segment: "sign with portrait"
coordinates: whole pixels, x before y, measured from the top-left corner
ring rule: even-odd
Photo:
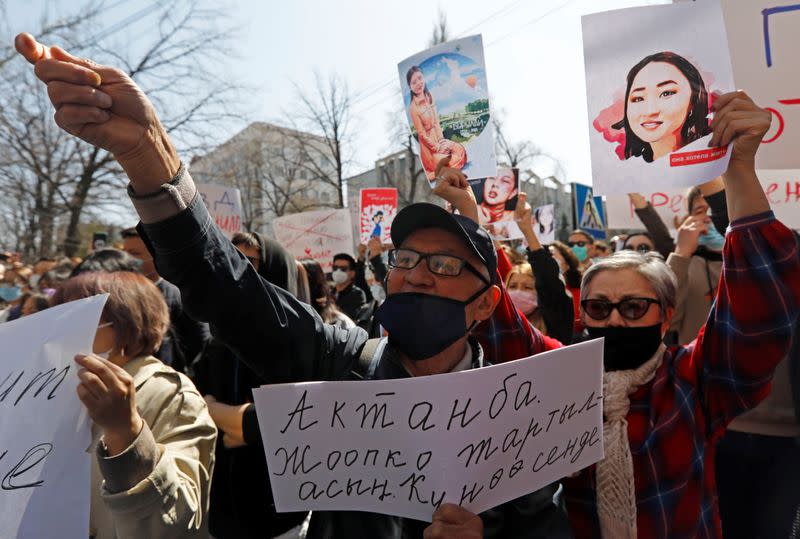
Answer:
[[[632,8],[589,15],[582,18],[593,184],[595,192],[600,194],[623,193],[677,188],[703,183],[721,175],[727,167],[730,156],[729,147],[709,147],[711,111],[715,96],[735,89],[725,27],[719,0],[706,0],[693,4],[689,3]]]
[[[398,198],[397,188],[368,188],[360,190],[360,243],[365,244],[373,237],[377,237],[385,244],[391,243],[391,224],[397,212]]]
[[[449,166],[461,170],[470,179],[492,177],[496,172],[496,160],[482,39],[479,34],[437,45],[400,62],[398,67],[405,108],[411,132],[418,143],[420,160],[429,182],[434,179],[436,165],[444,157],[450,157]]]

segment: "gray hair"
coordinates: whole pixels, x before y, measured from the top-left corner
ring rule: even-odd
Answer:
[[[674,273],[666,263],[661,255],[655,252],[642,253],[630,250],[623,250],[592,264],[584,273],[582,280],[580,292],[581,300],[587,299],[590,283],[599,272],[606,271],[613,271],[627,269],[633,269],[649,281],[658,299],[662,312],[662,317],[666,313],[666,309],[675,308],[677,293],[677,279]]]

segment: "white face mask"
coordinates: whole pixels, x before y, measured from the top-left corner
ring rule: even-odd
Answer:
[[[332,272],[332,279],[337,285],[344,284],[349,278],[346,272],[337,269]]]
[[[110,353],[113,349],[113,345],[111,349],[110,347],[107,351],[100,353],[93,354],[95,355],[102,358],[106,360],[108,360],[110,356]],[[112,326],[114,322],[105,322],[107,323],[102,323],[97,326],[98,330],[103,328]]]

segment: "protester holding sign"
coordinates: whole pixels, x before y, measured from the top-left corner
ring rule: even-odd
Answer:
[[[713,309],[693,343],[667,348],[662,342],[674,312],[677,294],[675,277],[658,255],[624,251],[594,264],[584,275],[581,292],[583,320],[591,337],[604,337],[604,437],[605,459],[565,481],[567,503],[573,529],[578,537],[627,538],[722,537],[713,475],[715,446],[731,419],[760,403],[770,392],[770,379],[775,368],[788,351],[800,308],[800,257],[793,233],[775,220],[754,170],[755,153],[770,124],[769,113],[755,106],[745,94],[738,92],[719,96],[711,145],[733,144],[733,156],[724,177],[731,223],[725,246],[723,270]]]
[[[514,266],[507,278],[506,285],[515,304],[526,316],[531,323],[544,334],[553,337],[566,345],[572,341],[573,325],[573,301],[571,295],[567,293],[565,283],[560,276],[559,266],[547,248],[542,247],[535,233],[531,215],[531,206],[526,202],[527,194],[523,192],[519,194],[515,215],[515,219],[528,245],[526,250],[528,263]]]
[[[148,99],[122,71],[75,58],[61,49],[43,47],[25,33],[17,38],[17,49],[36,66],[36,74],[50,86],[58,124],[113,153],[131,180],[130,193],[143,222],[138,228],[153,249],[160,273],[179,287],[190,311],[213,324],[216,333],[257,374],[272,382],[422,376],[482,366],[483,350],[468,334],[477,323],[490,317],[501,295],[495,283],[497,259],[491,239],[476,222],[429,204],[414,204],[399,213],[392,227],[392,241],[397,248],[390,256],[391,270],[387,279],[388,296],[376,315],[392,337],[366,356],[367,369],[361,361],[367,334],[358,328],[348,331],[324,324],[315,312],[284,291],[265,281],[215,226]],[[427,524],[384,515],[344,511],[312,514],[309,537],[419,537]],[[552,537],[567,536],[565,516],[553,502],[555,485],[490,510],[498,524],[491,536],[508,537],[512,530],[503,530],[503,525]],[[98,96],[106,96],[106,109],[96,108]],[[444,175],[458,174],[453,168]],[[78,89],[64,93],[65,87]]]
[[[53,299],[58,304],[100,294],[109,294],[94,340],[93,355],[75,357],[75,362],[80,365],[78,395],[93,421],[95,434],[102,437],[95,450],[92,469],[90,535],[98,539],[113,539],[120,537],[174,538],[207,537],[210,481],[214,463],[214,448],[217,432],[202,398],[190,380],[153,357],[170,324],[167,306],[157,288],[143,276],[128,272],[89,272],[70,279],[58,289]]]

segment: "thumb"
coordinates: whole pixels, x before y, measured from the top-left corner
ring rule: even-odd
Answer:
[[[17,35],[15,39],[15,48],[29,63],[34,64],[38,61],[44,59],[48,59],[52,57],[50,48],[38,43],[32,35],[26,32],[24,32]]]
[[[520,212],[524,211],[527,197],[527,193],[523,192],[519,193],[518,198],[516,205],[515,210],[518,213],[522,213]]]
[[[449,165],[450,161],[450,156],[445,156],[447,157],[442,158],[437,164],[435,168],[435,176],[438,176],[442,168],[446,167]]]

